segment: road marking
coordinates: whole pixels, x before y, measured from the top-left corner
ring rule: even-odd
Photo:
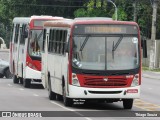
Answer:
[[[61,106],[60,107],[69,111],[74,111],[74,110],[67,108],[53,101],[50,102],[57,105],[57,106]]]
[[[37,97],[38,96],[40,95],[37,94],[32,94]]]
[[[60,107],[69,111],[71,111],[83,117],[88,120],[92,120],[92,119],[88,117],[84,117],[84,115],[75,111],[75,110],[67,108],[53,101],[50,102]]]
[[[88,120],[93,120],[91,118],[85,117],[84,118]]]
[[[8,86],[13,86],[10,84],[8,84]]]
[[[21,88],[19,90],[23,91],[25,89]]]
[[[158,111],[156,110],[160,108],[160,106],[159,105],[153,104],[139,99],[136,99],[134,102],[134,106],[141,109],[149,111]]]

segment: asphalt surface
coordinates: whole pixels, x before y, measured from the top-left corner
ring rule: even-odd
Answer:
[[[50,101],[48,98],[48,94],[47,90],[43,89],[42,85],[40,84],[32,84],[31,88],[24,88],[22,85],[18,84],[13,84],[12,79],[0,79],[0,111],[61,111],[53,113],[59,117],[45,118],[28,118],[26,119],[37,120],[48,120],[52,119],[59,120],[63,119],[68,120],[104,120],[109,119],[113,120],[118,119],[129,119],[127,118],[108,117],[99,117],[99,114],[100,115],[109,114],[109,112],[118,112],[120,111],[125,113],[127,111],[150,111],[160,111],[160,92],[159,94],[160,88],[160,80],[151,78],[151,76],[156,76],[153,74],[156,74],[158,79],[159,74],[155,73],[150,73],[144,72],[143,75],[141,90],[141,98],[134,101],[134,105],[132,109],[133,110],[124,110],[123,107],[122,102],[112,103],[101,103],[93,102],[83,105],[75,105],[72,107],[66,107],[64,106],[62,101]],[[81,111],[96,111],[91,114],[97,114],[98,117],[88,116],[83,115],[83,112],[81,114]],[[139,117],[137,118],[128,118],[130,119],[150,119],[150,117],[148,118],[143,118]],[[63,111],[69,111],[72,115],[67,116],[65,115],[69,113]],[[20,120],[23,118],[14,118],[14,120]],[[158,118],[151,118],[154,119],[160,119]],[[7,118],[7,120],[10,119],[12,118]],[[144,76],[147,75],[149,76]]]

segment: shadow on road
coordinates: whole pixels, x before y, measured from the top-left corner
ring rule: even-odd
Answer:
[[[95,101],[91,101],[86,103],[85,103],[81,105],[73,105],[73,108],[78,109],[84,109],[99,110],[124,110],[121,106],[117,106],[117,105],[113,103],[109,103],[101,102],[103,103]]]
[[[42,84],[32,83],[30,87],[30,89],[44,89],[43,85]]]

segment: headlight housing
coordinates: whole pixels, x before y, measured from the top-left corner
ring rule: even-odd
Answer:
[[[76,74],[74,73],[72,73],[72,85],[76,86],[80,86],[79,81]]]
[[[139,84],[139,76],[140,75],[136,74],[133,79],[131,86],[132,87],[138,86]]]

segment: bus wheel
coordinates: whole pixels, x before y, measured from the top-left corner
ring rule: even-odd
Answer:
[[[133,103],[133,99],[123,99],[123,105],[124,109],[132,109]]]
[[[65,85],[63,88],[63,102],[65,106],[72,106],[73,102],[74,101],[70,98],[67,98],[66,95]]]
[[[23,86],[26,88],[30,88],[31,82],[31,80],[29,79],[23,79]]]
[[[49,76],[48,80],[49,78],[48,83],[48,95],[50,100],[56,100],[56,95],[52,90],[50,78]]]
[[[15,74],[13,77],[13,83],[15,84],[19,83],[19,80]]]
[[[57,101],[62,101],[63,100],[63,96],[58,94],[56,96]]]

